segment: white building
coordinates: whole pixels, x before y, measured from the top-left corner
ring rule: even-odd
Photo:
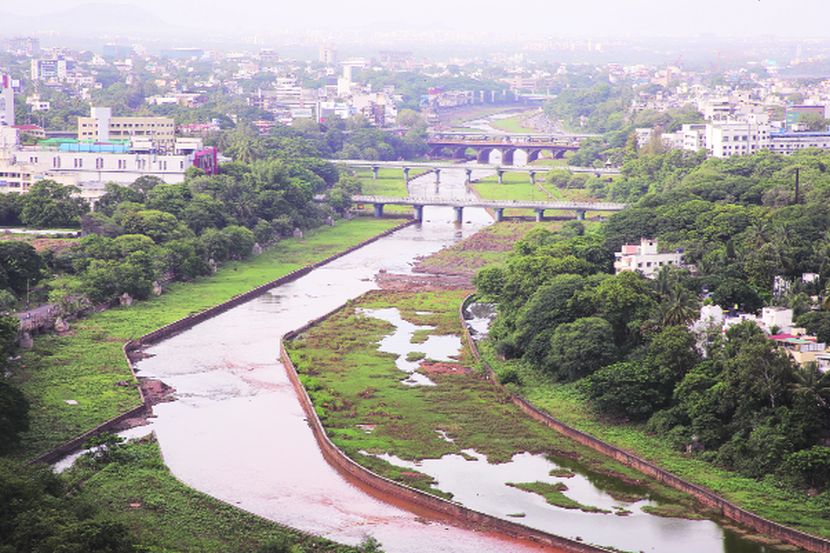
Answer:
[[[727,121],[708,124],[706,128],[706,143],[711,156],[722,158],[738,155],[750,155],[768,147],[770,135],[770,126],[764,117],[750,115],[743,121]]]
[[[36,81],[40,80],[47,81],[63,81],[67,78],[68,68],[68,64],[66,59],[60,56],[53,57],[55,58],[37,59],[31,59],[31,80]]]
[[[26,193],[31,185],[43,179],[51,179],[66,185],[74,185],[81,189],[83,196],[93,200],[103,194],[105,183],[129,184],[142,176],[154,176],[172,185],[183,182],[188,168],[198,165],[210,173],[215,169],[216,155],[214,150],[203,150],[201,140],[194,138],[177,139],[174,153],[167,155],[160,155],[139,141],[129,147],[122,144],[94,144],[78,142],[62,144],[58,147],[25,147],[20,145],[16,133],[13,138],[5,131],[0,134],[0,193],[15,192]]]
[[[789,154],[807,148],[830,149],[830,133],[826,132],[774,132],[769,135],[767,148],[776,153]]]
[[[51,110],[51,105],[49,101],[45,101],[40,99],[39,95],[33,95],[26,98],[25,103],[31,107],[32,112],[47,112]]]
[[[13,84],[9,75],[0,74],[0,125],[11,126],[15,125],[14,94]]]
[[[683,251],[679,250],[669,253],[659,253],[657,239],[642,238],[640,244],[623,244],[621,252],[615,252],[615,259],[614,266],[616,274],[627,271],[636,271],[649,278],[654,278],[661,268],[665,266],[683,266]]]

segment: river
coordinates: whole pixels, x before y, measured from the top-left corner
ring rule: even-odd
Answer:
[[[500,537],[425,520],[415,514],[384,503],[351,484],[325,462],[317,446],[284,369],[278,360],[278,337],[376,287],[374,276],[380,271],[408,273],[416,259],[435,252],[491,223],[485,210],[469,208],[464,210],[464,224],[454,225],[452,208],[425,208],[423,225],[408,227],[345,256],[294,281],[146,349],[150,356],[136,364],[140,376],[157,378],[176,389],[176,401],[155,405],[152,423],[165,460],[174,475],[188,485],[221,500],[274,521],[353,545],[369,534],[379,539],[388,553],[539,551],[535,546],[514,543]],[[682,519],[655,519],[638,548],[644,551],[673,551],[676,544],[702,533],[684,533]],[[738,539],[738,547],[725,545],[736,539],[712,522],[703,521],[707,526],[697,552],[758,553],[765,549]],[[465,175],[462,169],[442,171],[438,195],[456,197],[468,194],[464,185]],[[591,526],[602,529],[601,518],[585,513],[567,513],[580,534],[591,543]],[[432,175],[426,175],[410,183],[410,194],[429,196],[437,194]],[[486,509],[486,501],[472,506]],[[620,529],[626,520],[617,516]],[[604,539],[608,532],[597,533]]]

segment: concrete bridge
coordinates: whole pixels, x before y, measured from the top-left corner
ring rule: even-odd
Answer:
[[[556,159],[562,158],[566,152],[578,150],[583,138],[572,136],[545,135],[539,134],[513,134],[461,133],[454,132],[450,133],[434,133],[428,137],[427,144],[430,148],[430,157],[442,157],[446,151],[452,159],[467,159],[467,151],[472,150],[476,160],[480,163],[489,163],[490,155],[494,152],[500,152],[503,165],[514,165],[514,157],[517,152],[524,152],[527,164],[539,159],[541,152],[550,152],[552,157]]]
[[[385,205],[407,205],[413,207],[415,220],[423,221],[423,207],[428,206],[446,206],[455,208],[455,221],[461,223],[463,219],[463,208],[468,207],[489,208],[495,212],[497,221],[503,221],[504,210],[509,208],[520,209],[531,209],[535,211],[537,221],[543,221],[545,210],[570,211],[575,211],[578,220],[584,220],[588,211],[609,212],[617,212],[623,210],[627,205],[619,203],[594,202],[554,201],[496,200],[485,200],[474,198],[455,199],[440,197],[410,197],[400,198],[364,195],[355,195],[351,198],[353,203],[360,204],[373,204],[375,217],[382,217]]]
[[[332,160],[333,163],[357,168],[370,168],[373,172],[373,177],[377,179],[380,168],[386,168],[401,169],[403,178],[408,181],[411,169],[427,169],[434,173],[435,183],[440,183],[441,170],[465,170],[468,184],[472,178],[472,172],[482,170],[491,171],[497,174],[499,183],[503,185],[503,175],[508,172],[528,174],[531,184],[535,184],[537,175],[544,174],[550,171],[565,170],[574,173],[586,173],[593,174],[597,177],[620,174],[620,169],[562,166],[564,167],[530,166],[526,167],[506,166],[491,164],[480,164],[472,165],[453,163],[392,161]]]

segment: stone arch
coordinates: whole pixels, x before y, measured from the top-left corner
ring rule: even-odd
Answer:
[[[501,150],[502,155],[502,159],[501,163],[504,165],[514,165],[514,155],[517,150],[516,148],[505,148]]]
[[[481,164],[489,164],[490,159],[490,155],[494,149],[491,147],[484,147],[477,150],[476,155],[476,161]]]
[[[527,152],[527,163],[529,164],[539,159],[540,155],[541,155],[542,151],[541,149],[529,149]]]

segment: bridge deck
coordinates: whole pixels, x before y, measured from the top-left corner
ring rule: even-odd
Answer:
[[[399,169],[410,168],[416,168],[462,170],[520,172],[527,173],[531,172],[542,173],[565,170],[575,173],[589,173],[605,175],[620,174],[620,169],[610,168],[599,168],[568,166],[514,166],[487,164],[465,164],[445,162],[388,161],[346,160],[339,160],[335,159],[330,161],[335,164],[340,164],[353,167],[368,168],[376,167],[381,168],[395,168]]]
[[[473,198],[466,198],[454,199],[439,197],[410,197],[400,198],[365,195],[354,195],[351,200],[356,203],[392,205],[468,207],[475,207],[499,209],[517,208],[551,210],[604,211],[614,212],[623,210],[627,205],[619,203],[597,202],[551,201],[496,200],[484,200]]]

